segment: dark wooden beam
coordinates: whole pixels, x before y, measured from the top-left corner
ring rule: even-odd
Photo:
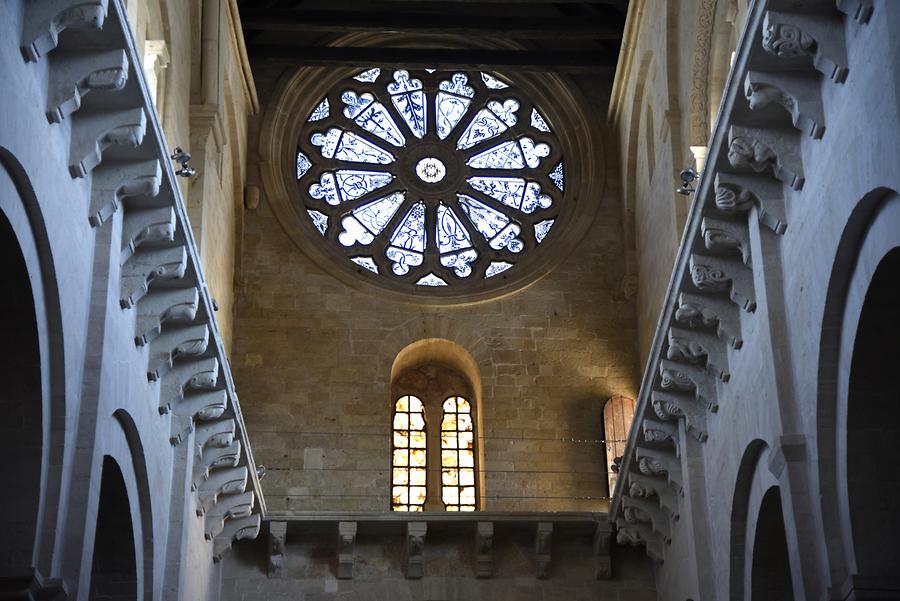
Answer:
[[[511,69],[523,71],[539,71],[584,72],[610,74],[614,73],[617,57],[601,52],[516,51],[399,48],[325,47],[312,47],[258,44],[248,47],[250,57],[255,60],[264,60],[308,66],[349,66],[362,68],[381,67],[439,68],[444,69]]]
[[[429,34],[496,35],[514,38],[535,39],[533,38],[616,40],[621,39],[621,29],[610,25],[608,21],[595,18],[545,18],[508,16],[501,19],[459,14],[438,15],[418,12],[305,10],[301,11],[267,10],[249,10],[241,15],[244,31],[290,32],[294,33],[311,32],[339,33],[365,31]]]

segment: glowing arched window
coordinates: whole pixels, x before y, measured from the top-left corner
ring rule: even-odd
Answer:
[[[423,405],[420,399],[414,396],[403,396],[396,401],[393,422],[392,487],[392,510],[422,512],[426,498],[427,465],[426,454],[426,428]]]
[[[454,396],[447,399],[443,404],[443,416],[441,428],[441,455],[442,499],[446,511],[475,511],[476,504],[474,441],[474,428],[470,403],[462,397]]]

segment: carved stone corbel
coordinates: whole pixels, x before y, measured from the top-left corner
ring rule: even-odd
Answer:
[[[121,49],[67,53],[51,61],[48,95],[48,108],[46,115],[50,123],[59,123],[80,108],[82,99],[89,91],[117,91],[123,88],[127,80],[129,63],[125,51]]]
[[[720,173],[716,174],[716,190],[715,203],[718,210],[729,215],[743,215],[748,213],[755,205],[759,222],[768,227],[777,234],[781,235],[786,231],[787,225],[785,216],[783,192],[781,185],[765,177],[740,174]]]
[[[187,266],[187,253],[184,246],[143,251],[136,254],[127,261],[122,268],[122,277],[120,299],[120,304],[123,309],[131,308],[148,293],[151,282],[158,279],[177,279],[184,276]]]
[[[740,256],[743,263],[747,266],[751,265],[749,234],[746,223],[739,223],[704,217],[701,223],[701,232],[705,248],[712,253],[727,255],[735,254]]]
[[[270,578],[275,577],[281,577],[283,572],[287,527],[287,522],[283,521],[279,522],[268,522],[268,551],[269,557],[267,573]]]
[[[844,83],[848,73],[846,49],[842,25],[839,19],[804,13],[794,13],[767,11],[763,21],[762,36],[762,45],[764,50],[777,57],[789,60],[811,60],[812,66],[821,73],[837,83]]]
[[[219,418],[223,414],[227,407],[227,390],[221,388],[220,390],[202,391],[193,391],[185,395],[181,402],[175,404],[172,410],[174,414],[189,417],[193,419],[206,421]]]
[[[160,388],[160,401],[159,410],[162,415],[172,410],[172,406],[182,401],[187,389],[211,389],[216,387],[219,374],[219,365],[217,357],[209,357],[204,359],[186,361],[182,363],[176,363],[162,378]]]
[[[718,410],[718,406],[715,382],[708,372],[703,368],[662,359],[659,366],[660,372],[660,382],[659,387],[665,392],[680,392],[693,393],[697,399],[706,403],[712,413]]]
[[[617,541],[619,544],[635,546],[644,544],[648,556],[661,563],[664,561],[663,543],[658,534],[656,534],[648,524],[642,523],[631,524],[620,518],[617,522]]]
[[[709,333],[699,330],[684,329],[673,326],[668,330],[668,346],[666,355],[669,360],[691,364],[705,366],[708,371],[724,382],[730,381],[730,373],[724,343],[720,338]]]
[[[355,559],[355,546],[357,531],[357,522],[338,522],[338,536],[337,579],[352,579]]]
[[[598,522],[596,526],[593,538],[593,551],[595,566],[595,579],[600,580],[610,579],[612,576],[612,569],[610,551],[610,546],[612,535],[612,530],[611,525],[607,522]]]
[[[162,170],[159,160],[143,161],[114,162],[98,167],[92,174],[91,207],[89,213],[89,222],[94,227],[99,227],[120,208],[124,198],[140,196],[155,197],[159,194]]]
[[[73,178],[83,178],[101,163],[103,151],[113,145],[136,147],[142,143],[146,128],[146,116],[142,107],[132,109],[109,111],[78,115],[73,122],[70,151],[70,173]]]
[[[795,141],[787,139],[785,135],[768,130],[754,129],[732,126],[729,132],[729,140],[728,159],[731,166],[744,172],[759,173],[770,173],[778,180],[795,190],[801,190],[805,182],[799,148]]]
[[[748,312],[753,312],[756,308],[755,294],[752,273],[746,266],[739,262],[720,257],[698,255],[692,254],[690,258],[690,277],[695,288],[701,292],[707,294],[726,293],[731,300],[739,307]]]
[[[662,420],[673,421],[684,419],[687,432],[700,442],[705,442],[708,438],[706,422],[706,413],[707,409],[698,402],[695,397],[685,394],[652,390],[651,395],[651,404],[655,415]]]
[[[209,476],[212,470],[238,466],[240,462],[242,447],[240,440],[234,440],[228,444],[220,446],[210,445],[203,449],[197,448],[192,475],[192,490],[196,491]]]
[[[180,327],[168,327],[150,343],[148,370],[148,380],[155,381],[171,369],[174,359],[178,357],[195,356],[203,354],[207,350],[209,339],[209,327],[204,323],[197,325],[191,325]]]
[[[476,563],[476,577],[481,578],[490,578],[493,574],[493,538],[494,528],[492,522],[477,522],[476,527],[475,547]]]
[[[680,516],[677,499],[677,495],[669,485],[662,479],[632,472],[628,474],[628,494],[633,497],[657,501],[662,508],[667,512],[673,521],[677,521]]]
[[[837,0],[836,5],[839,10],[851,18],[857,21],[861,24],[867,24],[873,13],[873,0]]]
[[[636,457],[638,461],[638,468],[641,473],[647,476],[665,478],[681,495],[682,487],[682,481],[680,460],[673,451],[662,449],[652,449],[636,445]]]
[[[234,419],[225,419],[220,421],[199,423],[196,427],[196,433],[194,439],[196,447],[201,451],[207,447],[223,448],[229,446],[234,440],[236,429],[236,425]]]
[[[406,543],[407,578],[412,579],[418,579],[422,578],[424,570],[424,559],[425,539],[427,531],[427,522],[407,522]]]
[[[243,493],[235,494],[221,495],[205,515],[205,540],[212,540],[223,531],[226,520],[246,517],[251,515],[256,496],[252,490]]]
[[[814,139],[821,139],[825,130],[824,118],[819,83],[815,78],[796,74],[786,75],[778,73],[747,71],[744,83],[745,94],[751,110],[757,110],[774,103],[784,108],[790,116],[793,124],[798,130]]]
[[[25,4],[26,8],[24,23],[23,42],[21,49],[24,59],[28,62],[37,62],[40,58],[56,48],[59,34],[64,30],[86,28],[100,29],[103,25],[107,12],[107,0],[33,0]]]
[[[230,548],[235,540],[252,539],[257,537],[259,533],[261,521],[261,517],[259,513],[248,516],[234,519],[226,520],[223,531],[213,540],[213,560],[218,563]]]
[[[539,522],[536,527],[535,542],[536,570],[536,577],[539,579],[546,579],[550,577],[550,572],[552,561],[552,544],[553,522]]]
[[[668,516],[660,509],[659,505],[640,498],[636,498],[626,495],[622,497],[623,513],[626,522],[632,524],[649,523],[654,532],[656,532],[666,544],[671,543],[671,530]]]
[[[186,322],[193,321],[196,317],[199,304],[199,292],[196,287],[153,291],[141,299],[137,306],[137,311],[135,344],[141,347],[151,342],[161,334],[162,324],[172,322]]]
[[[732,303],[712,296],[687,293],[680,293],[679,298],[679,304],[674,315],[675,321],[693,329],[706,328],[714,328],[719,338],[736,349],[742,348],[742,340],[738,310]]]
[[[645,418],[641,422],[642,433],[645,441],[650,442],[662,442],[671,441],[676,448],[676,452],[680,452],[680,442],[678,428],[677,424],[666,421],[659,421]]]
[[[220,495],[244,493],[246,489],[248,477],[248,471],[246,466],[239,466],[212,470],[206,480],[202,482],[198,490],[197,516],[204,516],[217,501]]]
[[[165,207],[156,209],[134,210],[126,211],[123,229],[123,238],[122,259],[126,260],[132,256],[142,244],[171,243],[174,239],[176,225],[174,207]]]

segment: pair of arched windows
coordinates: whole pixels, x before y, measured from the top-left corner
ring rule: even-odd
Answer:
[[[447,397],[441,405],[440,430],[429,432],[426,405],[417,395],[403,395],[394,403],[393,422],[392,477],[392,510],[420,512],[427,508],[448,511],[474,511],[477,505],[474,416],[471,403],[465,397],[454,395]]]

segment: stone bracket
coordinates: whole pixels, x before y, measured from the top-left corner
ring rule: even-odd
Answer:
[[[186,322],[193,321],[196,317],[199,300],[199,292],[197,288],[196,287],[154,291],[141,299],[137,306],[137,311],[135,344],[140,347],[150,343],[161,333],[162,325],[169,322]]]
[[[644,498],[655,497],[658,501],[660,506],[667,511],[673,521],[677,521],[681,515],[678,507],[677,494],[667,482],[662,479],[657,477],[648,476],[638,473],[632,472],[628,474],[629,494],[633,497]]]
[[[158,195],[160,189],[162,169],[159,160],[143,161],[114,162],[98,167],[92,174],[91,207],[89,213],[89,222],[94,227],[99,227],[119,209],[123,200],[128,197],[143,196],[154,197]]]
[[[717,394],[714,380],[705,369],[690,365],[663,359],[659,365],[661,379],[659,387],[668,392],[682,392],[693,393],[697,399],[705,402],[710,412],[716,412],[718,408]]]
[[[421,579],[424,571],[424,561],[425,539],[427,531],[427,522],[407,522],[406,544],[407,579]]]
[[[248,478],[248,471],[246,466],[240,466],[221,469],[211,470],[207,479],[201,483],[198,492],[197,516],[204,516],[217,501],[220,495],[244,493],[246,489]]]
[[[795,128],[814,139],[821,139],[825,131],[824,116],[818,79],[807,76],[803,78],[794,73],[787,75],[776,73],[753,71],[747,71],[744,82],[744,90],[751,110],[757,110],[773,103],[780,105],[788,112]]]
[[[475,550],[476,560],[476,577],[481,578],[490,578],[493,574],[493,544],[494,524],[491,522],[478,522],[476,525]]]
[[[706,421],[706,411],[695,398],[686,394],[653,390],[650,394],[654,412],[660,419],[665,420],[675,421],[684,418],[687,432],[700,442],[705,442],[708,437]]]
[[[259,533],[261,522],[261,515],[258,513],[247,516],[233,519],[227,519],[224,527],[221,533],[214,538],[213,545],[213,558],[214,562],[219,562],[227,551],[230,549],[234,541],[244,539],[252,539],[257,537]]]
[[[59,123],[81,107],[82,98],[91,91],[117,91],[122,89],[127,81],[129,63],[124,49],[67,53],[51,61],[49,82],[47,118],[50,123]]]
[[[267,572],[269,577],[281,577],[283,573],[283,568],[285,551],[287,527],[287,522],[283,521],[274,521],[268,523],[268,568]]]
[[[729,131],[728,159],[731,166],[743,172],[754,173],[771,173],[775,178],[794,190],[801,190],[805,182],[799,148],[792,136],[780,131],[736,126],[732,126]]]
[[[644,499],[626,496],[623,499],[623,504],[625,520],[630,524],[649,523],[654,532],[658,534],[666,544],[671,543],[671,534],[669,518],[660,508],[658,504],[654,504]]]
[[[352,579],[353,575],[355,559],[355,545],[357,533],[357,522],[338,522],[338,529],[337,554],[337,579]]]
[[[712,253],[728,256],[733,255],[739,256],[745,265],[751,266],[751,255],[748,229],[746,223],[739,223],[717,219],[709,217],[704,217],[701,222],[701,233],[705,248]]]
[[[739,262],[716,256],[692,254],[690,258],[690,275],[692,283],[697,290],[704,294],[726,293],[735,305],[747,312],[753,312],[756,308],[755,292],[751,270]]]
[[[103,26],[107,12],[107,0],[33,0],[25,5],[26,9],[21,50],[26,62],[36,62],[57,47],[59,34],[65,30],[86,28],[99,29]]]
[[[187,416],[201,420],[209,420],[216,419],[222,416],[227,407],[227,391],[223,389],[208,391],[192,391],[185,395],[181,402],[173,406],[172,411],[175,415]]]
[[[716,206],[718,210],[729,215],[747,214],[755,205],[759,222],[771,229],[775,233],[781,235],[786,231],[787,225],[784,207],[784,200],[782,186],[767,177],[739,174],[732,174],[720,172],[716,176]]]
[[[679,305],[674,314],[675,321],[694,329],[702,327],[714,327],[718,337],[737,350],[742,347],[741,327],[737,308],[731,303],[713,296],[688,293],[680,293],[679,298]]]
[[[844,13],[851,18],[857,21],[861,24],[867,24],[873,13],[873,0],[836,0],[837,9]]]
[[[160,404],[159,409],[161,414],[168,413],[174,405],[184,400],[186,389],[213,389],[217,384],[219,373],[219,363],[216,357],[202,358],[175,364],[162,378],[160,388]]]
[[[553,522],[539,522],[536,527],[535,540],[536,576],[539,579],[548,579],[550,575],[552,563],[552,546]]]
[[[249,491],[242,493],[221,495],[205,515],[205,540],[212,540],[223,531],[227,520],[250,516],[255,502],[255,495],[253,491]]]
[[[672,326],[668,332],[668,343],[667,356],[669,360],[704,366],[710,373],[724,382],[729,381],[730,375],[724,342],[716,336],[706,332],[680,328]]]
[[[131,258],[140,246],[146,244],[150,245],[162,243],[172,243],[174,239],[176,226],[174,208],[170,207],[140,210],[130,210],[126,213],[124,223],[122,257],[124,259]]]
[[[148,373],[148,380],[153,381],[159,380],[164,373],[171,369],[174,358],[188,356],[197,356],[206,352],[210,334],[208,324],[204,324],[167,328],[150,343]]]
[[[146,129],[146,115],[142,107],[130,109],[83,114],[74,119],[71,141],[69,170],[73,178],[83,178],[102,162],[103,151],[113,145],[136,147],[140,145],[143,140]]]
[[[844,83],[848,74],[846,49],[842,24],[838,18],[801,13],[767,11],[763,21],[762,38],[762,46],[765,51],[780,58],[796,62],[799,58],[806,61],[811,60],[812,67],[836,83]]]
[[[184,276],[187,266],[187,253],[184,246],[143,251],[132,256],[123,266],[120,299],[120,304],[123,309],[131,308],[148,293],[150,284],[156,279],[178,279]]]
[[[660,449],[652,449],[640,446],[636,446],[636,455],[640,472],[651,477],[656,477],[665,478],[668,483],[676,487],[676,489],[681,495],[682,487],[681,467],[680,461],[674,452]]]

